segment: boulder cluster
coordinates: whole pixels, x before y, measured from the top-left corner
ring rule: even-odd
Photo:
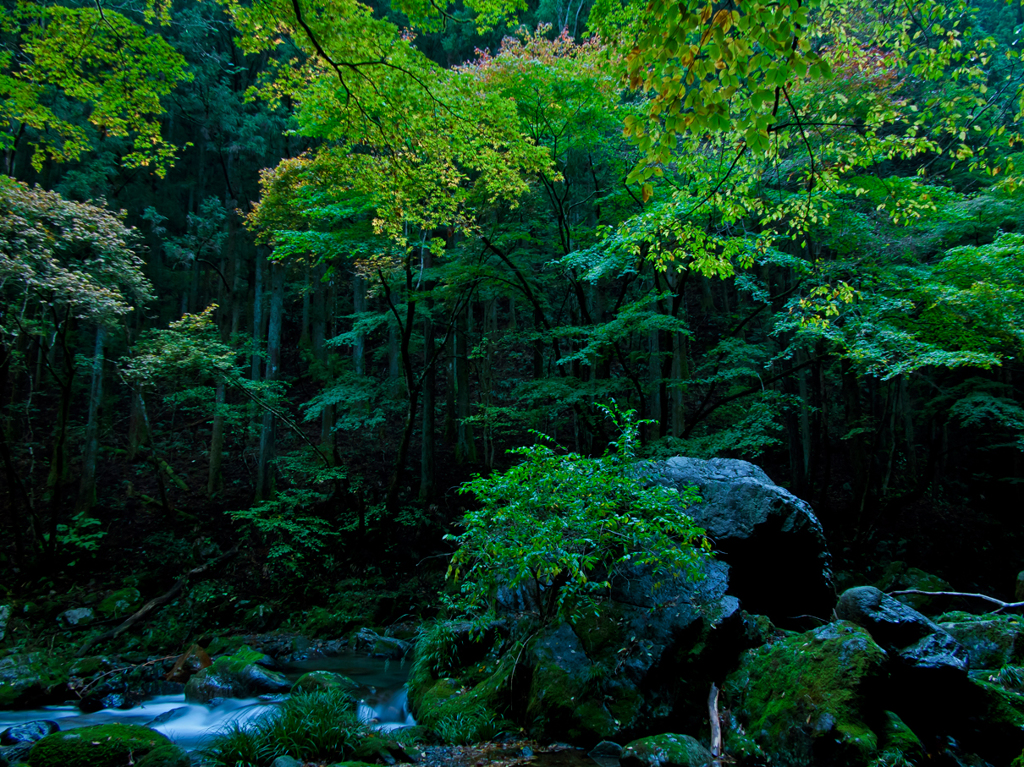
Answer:
[[[444,731],[460,720],[480,723],[478,734],[517,726],[538,739],[554,739],[618,755],[623,763],[661,767],[707,764],[714,758],[713,721],[720,728],[724,756],[741,764],[787,767],[861,767],[904,764],[1008,765],[1024,751],[1024,630],[1017,617],[953,612],[927,617],[921,610],[939,604],[919,595],[897,599],[873,585],[850,588],[837,597],[824,530],[808,505],[774,483],[757,467],[740,460],[675,458],[649,466],[651,481],[679,490],[696,485],[703,502],[687,510],[712,538],[717,554],[697,581],[671,578],[639,569],[615,579],[605,601],[573,622],[538,624],[524,599],[503,598],[504,614],[486,628],[445,622],[422,634],[409,686],[412,708],[420,723]],[[948,591],[941,580],[897,562],[880,585]],[[722,694],[708,705],[713,684]]]

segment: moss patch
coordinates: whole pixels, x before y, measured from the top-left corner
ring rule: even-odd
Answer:
[[[191,767],[191,760],[187,750],[175,745],[168,745],[156,748],[135,762],[135,767]]]
[[[34,745],[29,753],[28,764],[32,767],[126,767],[157,748],[170,745],[170,741],[161,734],[140,726],[120,724],[109,724],[82,728],[50,734]]]
[[[943,619],[950,617],[959,618],[952,620],[944,620],[939,624],[969,651],[971,670],[994,670],[1010,664],[1020,665],[1024,660],[1024,626],[1017,616],[1000,615],[978,616],[970,615],[968,619],[962,619],[967,614],[955,613],[942,616]]]
[[[109,617],[118,617],[130,615],[141,606],[142,600],[140,592],[134,588],[125,588],[114,592],[101,601],[97,609],[102,614]]]
[[[781,766],[802,764],[865,765],[877,749],[877,737],[864,721],[863,712],[866,688],[882,671],[887,656],[865,630],[851,623],[841,621],[746,652],[739,669],[728,678],[724,689],[738,720],[732,745],[749,756],[761,750],[773,755],[773,763]]]
[[[711,753],[693,738],[687,735],[669,733],[648,737],[633,741],[626,745],[621,756],[622,767],[703,767],[711,763]]]

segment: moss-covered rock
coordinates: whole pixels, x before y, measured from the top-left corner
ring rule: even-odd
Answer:
[[[623,750],[620,759],[622,767],[705,767],[713,762],[711,753],[695,739],[687,735],[679,734],[662,734],[639,739],[628,743]]]
[[[735,721],[729,730],[727,748],[737,756],[763,757],[770,754],[774,766],[787,767],[826,764],[841,767],[867,765],[877,750],[878,737],[866,721],[870,716],[875,684],[883,677],[887,655],[863,628],[842,620],[747,652],[738,669],[728,677],[724,690]]]
[[[894,761],[898,753],[909,764],[921,764],[926,756],[924,747],[920,739],[903,721],[898,715],[890,711],[884,711],[885,720],[880,730],[880,749],[883,757],[889,755],[890,761]]]
[[[874,586],[884,592],[910,590],[937,592],[942,591],[953,591],[951,584],[943,579],[918,568],[909,566],[906,562],[897,560],[887,566]],[[894,597],[899,601],[926,615],[933,615],[950,602],[950,598],[916,594],[906,594]]]
[[[440,622],[422,631],[416,645],[415,658],[407,685],[409,705],[418,722],[433,731],[444,743],[464,743],[488,739],[503,731],[516,729],[515,725],[503,717],[512,706],[511,682],[517,659],[510,654],[500,657],[495,631],[472,632],[453,622]],[[460,658],[474,659],[465,669]]]
[[[36,743],[29,752],[28,764],[32,767],[127,767],[157,748],[170,745],[170,741],[161,734],[137,725],[107,724],[76,729],[52,734]]]
[[[191,760],[187,751],[179,746],[175,745],[164,745],[156,748],[134,763],[136,767],[191,767]]]
[[[138,589],[129,587],[115,591],[102,600],[97,608],[102,615],[108,617],[118,617],[130,615],[136,611],[142,604],[142,598]]]
[[[999,615],[976,616],[964,613],[953,613],[941,616],[939,625],[956,639],[969,653],[971,670],[996,670],[1008,665],[1024,665],[1024,627],[1019,616]],[[951,617],[955,620],[943,620]]]
[[[264,694],[288,693],[293,685],[282,674],[264,668],[258,664],[264,662],[267,657],[245,645],[233,655],[219,657],[209,666],[191,677],[185,687],[185,699],[192,702],[206,702],[217,697],[234,697],[239,698],[252,697]]]
[[[359,689],[360,685],[347,676],[339,673],[320,670],[303,674],[293,685],[291,690],[292,694],[306,692],[322,691],[330,689],[338,689],[353,692]]]
[[[41,652],[11,654],[0,659],[0,709],[31,708],[36,706],[61,700],[68,680],[67,662],[65,658],[51,657]]]

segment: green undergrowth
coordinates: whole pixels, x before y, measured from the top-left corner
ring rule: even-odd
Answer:
[[[367,728],[357,719],[353,699],[342,689],[330,689],[292,696],[281,707],[243,725],[234,723],[213,738],[200,749],[205,764],[211,767],[269,767],[279,756],[288,756],[303,762],[338,762],[346,760],[367,735]]]

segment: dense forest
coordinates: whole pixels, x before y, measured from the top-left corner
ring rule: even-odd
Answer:
[[[195,566],[237,551],[229,572],[181,593],[176,615],[153,645],[179,646],[219,625],[317,631],[433,615],[465,513],[480,508],[486,479],[537,451],[598,458],[630,441],[631,457],[745,458],[813,507],[826,532],[838,580],[905,560],[965,589],[1011,599],[1024,536],[1018,487],[1024,476],[1024,137],[1023,4],[1018,0],[725,0],[467,0],[450,5],[416,0],[198,0],[194,2],[4,0],[0,13],[0,599],[17,603],[129,584],[155,597]],[[19,643],[49,642],[52,630],[36,634],[26,610]]]

